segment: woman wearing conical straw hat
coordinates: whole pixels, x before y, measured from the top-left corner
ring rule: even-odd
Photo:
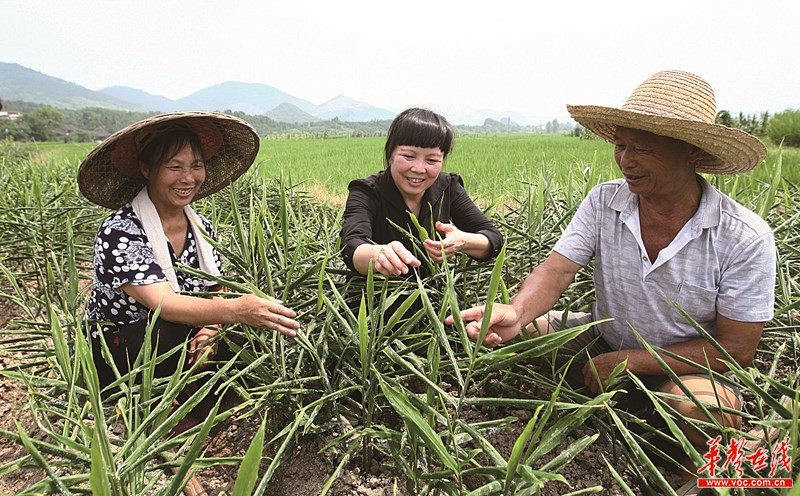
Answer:
[[[648,388],[686,397],[637,338],[696,363],[692,365],[661,354],[661,358],[700,401],[716,406],[718,397],[724,407],[740,411],[742,399],[734,386],[716,374],[712,383],[705,367],[707,360],[715,374],[727,372],[725,357],[696,330],[691,319],[704,328],[741,366],[752,362],[765,323],[773,317],[776,252],[772,231],[765,221],[710,185],[698,172],[713,174],[737,174],[756,168],[766,157],[766,147],[756,138],[740,130],[715,124],[716,106],[712,87],[697,75],[681,71],[658,72],[640,85],[621,108],[568,104],[568,110],[576,121],[614,145],[614,156],[623,177],[594,187],[585,199],[547,259],[530,273],[510,305],[494,305],[485,344],[493,346],[510,340],[524,328],[547,332],[607,318],[614,319],[593,325],[568,347],[574,354],[597,338],[587,353],[577,353],[573,381],[595,393],[607,387],[607,380],[616,366],[623,364],[626,371],[643,379]],[[589,314],[571,314],[561,324],[561,312],[549,312],[581,268],[593,260],[596,300]],[[460,312],[473,339],[479,335],[483,306]],[[668,399],[668,403],[685,417],[709,420],[693,402]],[[740,427],[740,416],[710,408],[719,423]],[[708,434],[682,425],[690,440],[702,446],[708,439]]]
[[[216,290],[216,283],[176,270],[175,265],[180,263],[216,276],[220,275],[221,261],[217,252],[203,236],[214,238],[214,230],[209,221],[191,208],[190,204],[227,186],[247,170],[253,162],[259,149],[259,137],[253,128],[243,120],[220,113],[204,112],[184,112],[155,116],[136,123],[110,136],[91,152],[80,166],[78,177],[81,192],[94,203],[116,211],[101,224],[94,245],[94,288],[87,306],[88,319],[102,323],[92,327],[93,349],[101,385],[106,386],[116,379],[111,367],[103,360],[97,338],[102,331],[120,373],[125,374],[142,346],[145,327],[156,308],[161,310],[152,335],[160,354],[184,342],[188,345],[190,365],[206,353],[212,358],[217,351],[216,344],[205,346],[217,334],[220,324],[243,323],[253,327],[273,329],[287,336],[294,336],[299,326],[294,312],[276,300],[247,295],[234,298],[207,298],[193,295]],[[171,375],[177,367],[178,354],[156,365],[156,376]]]

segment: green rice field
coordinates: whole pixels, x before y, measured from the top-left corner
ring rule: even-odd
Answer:
[[[587,174],[594,183],[619,177],[611,145],[601,140],[583,140],[561,135],[469,135],[458,138],[443,170],[460,173],[469,193],[486,204],[499,202],[527,191],[529,184],[544,177],[551,177],[561,184],[585,182]],[[347,192],[347,184],[353,179],[367,176],[382,169],[384,137],[364,138],[300,139],[264,139],[253,170],[262,178],[279,179],[305,190],[319,192],[342,201]],[[92,144],[72,144],[45,143],[34,146],[41,161],[68,162],[75,167],[92,148]],[[771,180],[779,151],[775,146],[769,146],[769,156],[766,162],[753,171],[738,178],[739,182],[767,183]],[[793,183],[800,183],[800,150],[789,148],[782,151],[782,178]],[[725,190],[726,184],[735,182],[737,178],[720,177],[716,184]]]

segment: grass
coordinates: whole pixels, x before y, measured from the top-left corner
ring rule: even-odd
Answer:
[[[380,277],[346,279],[337,254],[340,204],[318,201],[305,192],[314,188],[333,197],[351,180],[380,169],[382,139],[264,140],[258,169],[227,190],[199,202],[197,206],[216,225],[226,263],[224,282],[233,293],[259,291],[277,296],[297,311],[304,328],[294,340],[238,325],[228,326],[224,335],[240,358],[215,372],[210,388],[199,391],[190,402],[231,389],[244,398],[233,410],[213,412],[203,424],[172,440],[162,436],[181,416],[169,411],[173,395],[196,374],[181,373],[162,381],[147,380],[152,361],[146,352],[130,376],[121,378],[124,392],[102,403],[80,330],[85,295],[77,283],[90,266],[90,243],[104,212],[82,200],[73,181],[82,149],[76,145],[48,144],[20,153],[0,154],[0,172],[7,186],[0,191],[0,271],[5,281],[2,297],[18,304],[26,317],[0,333],[0,346],[27,358],[22,366],[0,371],[8,379],[20,381],[32,391],[29,409],[35,420],[36,437],[22,428],[0,434],[25,446],[29,455],[18,460],[0,460],[0,476],[32,465],[43,469],[46,476],[27,491],[108,494],[174,494],[183,478],[163,474],[170,463],[182,476],[208,465],[231,464],[237,467],[236,494],[268,494],[270,481],[302,436],[317,437],[336,461],[329,483],[348,465],[369,469],[374,463],[401,477],[411,494],[538,494],[545,485],[563,487],[562,469],[602,435],[616,439],[624,456],[608,470],[626,469],[630,476],[617,482],[633,494],[676,494],[644,453],[653,444],[674,443],[699,461],[701,453],[684,442],[667,405],[654,398],[669,428],[632,430],[641,420],[614,408],[616,389],[590,399],[559,383],[563,370],[529,367],[531,358],[548,359],[566,339],[583,331],[581,327],[488,350],[472,343],[459,322],[451,328],[442,324],[444,315],[478,303],[507,300],[530,269],[548,253],[587,189],[614,174],[609,145],[563,137],[505,136],[460,137],[446,168],[463,173],[469,192],[499,206],[491,213],[508,240],[507,249],[496,263],[476,263],[460,258],[428,278],[404,283]],[[765,167],[741,177],[713,179],[721,188],[754,210],[762,211],[775,230],[780,257],[775,319],[768,325],[758,353],[765,367],[733,367],[733,380],[741,384],[748,405],[743,413],[749,424],[762,429],[769,449],[787,435],[798,454],[798,332],[800,253],[796,248],[799,195],[794,177],[798,155],[772,152]],[[201,448],[210,428],[227,419],[254,416],[263,427],[243,456],[221,460],[204,457]],[[592,292],[588,271],[581,273],[558,307],[587,308]],[[519,433],[509,455],[503,455],[491,433],[511,429]],[[110,435],[102,425],[123,422],[123,435]],[[585,424],[593,428],[565,445],[566,437]],[[725,440],[752,435],[725,428]],[[524,421],[511,413],[522,409],[532,414]],[[137,374],[146,379],[138,387],[130,379]],[[183,461],[163,460],[176,451]],[[797,478],[800,471],[795,464],[789,477]]]

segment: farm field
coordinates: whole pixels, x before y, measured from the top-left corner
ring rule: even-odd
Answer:
[[[470,194],[488,203],[527,190],[526,184],[548,170],[564,179],[594,163],[598,164],[607,179],[615,172],[612,149],[599,141],[582,140],[556,135],[467,135],[458,139],[445,165],[445,170],[456,172],[462,176]],[[308,184],[308,190],[324,189],[328,194],[341,194],[346,196],[348,182],[353,179],[367,176],[383,168],[383,138],[345,139],[305,140],[301,146],[292,140],[264,140],[259,157],[259,172],[264,177],[277,178],[282,174],[293,183],[303,182]]]
[[[233,292],[265,291],[298,311],[303,328],[294,341],[243,326],[228,326],[224,337],[240,353],[237,362],[204,371],[213,387],[193,395],[224,398],[203,424],[171,439],[163,436],[181,417],[171,412],[172,398],[193,379],[192,374],[178,374],[170,381],[149,381],[142,366],[143,383],[101,403],[82,338],[82,312],[91,278],[91,242],[105,212],[79,196],[75,179],[78,163],[93,146],[53,143],[26,146],[0,141],[0,312],[0,386],[8,393],[0,422],[0,494],[43,493],[144,494],[176,494],[186,473],[194,473],[210,494],[372,494],[677,494],[694,473],[674,467],[683,453],[699,468],[704,453],[686,444],[665,419],[662,426],[617,409],[618,388],[591,399],[559,382],[563,372],[550,364],[566,334],[525,339],[491,350],[474,345],[459,326],[443,326],[443,317],[457,308],[508,298],[531,269],[547,255],[585,193],[599,182],[618,177],[611,146],[601,141],[542,135],[460,136],[444,170],[461,173],[468,192],[485,208],[507,238],[507,248],[496,265],[459,258],[427,278],[402,282],[377,277],[348,279],[338,254],[338,227],[348,182],[381,169],[383,138],[263,140],[256,167],[231,187],[196,204],[217,228],[227,283]],[[766,218],[774,230],[779,253],[775,319],[768,324],[753,366],[733,368],[731,380],[743,385],[746,426],[741,432],[726,428],[725,439],[743,439],[768,449],[787,436],[798,454],[798,395],[800,255],[797,249],[800,160],[798,150],[771,150],[767,162],[746,176],[709,178],[717,187]],[[559,308],[586,309],[592,299],[591,274],[587,269],[559,302]],[[178,477],[164,470],[176,452]],[[788,477],[797,481],[800,471],[795,463]],[[762,494],[787,494],[765,488]],[[764,477],[750,468],[748,477]]]
[[[619,177],[611,146],[600,140],[582,140],[562,135],[467,135],[459,138],[445,165],[445,170],[460,173],[470,194],[485,204],[498,203],[521,194],[527,194],[529,182],[550,174],[560,185],[584,183],[593,184]],[[279,179],[306,192],[319,192],[320,200],[343,204],[350,180],[367,176],[382,169],[384,139],[379,137],[362,138],[300,139],[263,139],[253,170],[260,179]],[[94,144],[78,143],[41,143],[33,147],[40,162],[76,167],[92,148]],[[782,151],[782,179],[795,184],[800,182],[800,150],[789,148]],[[770,182],[779,150],[771,145],[766,163],[742,177],[765,183]],[[733,183],[736,178],[720,177],[715,184],[724,188],[726,183]],[[759,188],[750,188],[753,194],[759,194]]]

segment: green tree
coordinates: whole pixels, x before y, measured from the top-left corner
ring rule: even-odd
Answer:
[[[747,114],[747,115],[742,112],[739,113],[738,121],[734,126],[751,134],[757,134],[761,127],[761,124],[759,118],[756,114]]]
[[[19,119],[15,121],[8,120],[4,121],[1,128],[0,126],[0,135],[4,138],[10,138],[15,141],[24,141],[30,139],[30,134],[27,126],[20,122],[23,119]]]
[[[727,110],[720,110],[716,115],[716,123],[722,125],[729,127],[735,127],[733,117],[732,119],[731,113]]]
[[[30,138],[39,141],[51,141],[54,137],[53,129],[63,123],[64,117],[62,113],[52,107],[42,107],[30,113],[24,114],[20,119],[28,129]]]
[[[766,111],[761,113],[761,123],[760,128],[758,132],[759,135],[766,135],[768,131],[771,116],[769,112],[770,111]]]
[[[800,147],[800,110],[794,110],[790,109],[776,114],[771,118],[768,128],[768,136],[773,143],[780,145],[781,143],[785,146]]]

